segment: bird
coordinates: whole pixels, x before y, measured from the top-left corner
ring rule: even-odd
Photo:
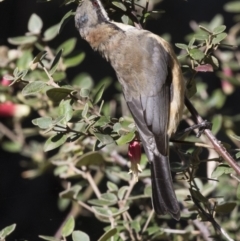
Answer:
[[[149,31],[141,29],[128,25],[110,20],[107,13],[100,0],[82,0],[78,5],[75,16],[75,25],[80,34],[81,38],[88,42],[93,50],[97,51],[111,64],[122,87],[123,94],[138,131],[144,150],[150,164],[152,187],[152,202],[156,215],[162,215],[169,214],[176,220],[180,220],[180,207],[174,190],[169,161],[169,139],[176,131],[179,123],[181,119],[184,106],[185,86],[181,68],[173,49],[169,43],[159,36]]]

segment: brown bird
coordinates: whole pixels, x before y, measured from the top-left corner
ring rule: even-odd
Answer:
[[[176,130],[179,122],[181,118],[184,104],[184,97],[185,87],[180,66],[172,48],[165,40],[150,32],[117,22],[111,21],[99,0],[83,0],[78,6],[75,17],[75,24],[82,38],[86,40],[94,50],[99,51],[112,65],[122,86],[124,97],[135,121],[143,146],[151,167],[152,193],[153,206],[156,213],[160,215],[168,213],[176,220],[180,220],[180,208],[174,191],[170,169],[169,160],[169,138]]]

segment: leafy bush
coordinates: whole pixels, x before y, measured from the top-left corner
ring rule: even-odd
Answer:
[[[188,240],[196,240],[200,234],[199,240],[210,240],[209,235],[219,240],[223,238],[228,240],[239,239],[239,201],[240,196],[239,167],[232,159],[232,155],[239,159],[239,149],[231,147],[230,143],[219,143],[211,133],[225,135],[238,147],[240,138],[235,133],[238,129],[239,115],[232,116],[226,115],[224,109],[227,100],[236,90],[239,85],[239,52],[234,46],[239,44],[239,24],[234,25],[227,35],[222,16],[217,14],[210,23],[200,23],[198,28],[193,28],[193,33],[186,37],[187,44],[179,43],[175,45],[182,51],[179,56],[187,82],[187,96],[199,111],[200,115],[213,123],[212,131],[200,129],[205,134],[198,139],[189,132],[176,136],[172,143],[182,162],[172,162],[172,170],[177,172],[175,186],[178,199],[182,207],[182,218],[180,222],[172,224],[169,216],[155,217],[151,204],[150,172],[145,154],[142,154],[140,163],[129,163],[127,156],[128,144],[135,140],[137,133],[132,118],[126,115],[121,99],[104,102],[104,90],[108,88],[111,82],[110,78],[104,78],[96,85],[88,73],[79,73],[74,79],[67,81],[67,70],[80,65],[84,61],[85,53],[74,50],[78,39],[73,37],[62,43],[55,50],[48,42],[56,37],[59,31],[67,31],[63,27],[74,14],[71,10],[65,15],[60,23],[49,28],[43,32],[43,23],[39,15],[33,14],[28,23],[28,34],[8,39],[8,42],[17,47],[10,49],[5,46],[0,47],[5,54],[1,60],[0,73],[2,77],[0,115],[14,119],[13,125],[18,126],[18,132],[11,131],[8,127],[2,126],[5,137],[1,137],[2,141],[2,148],[10,152],[18,152],[32,160],[28,170],[23,173],[24,178],[35,178],[45,172],[51,164],[54,168],[53,175],[62,180],[66,189],[59,194],[61,203],[65,208],[69,205],[78,206],[78,212],[69,217],[61,229],[58,237],[40,236],[44,240],[64,240],[71,235],[73,240],[91,240],[87,234],[78,230],[75,220],[84,209],[101,222],[106,223],[105,231],[99,240]],[[111,1],[106,7],[121,14],[123,23],[131,23],[140,27],[153,15],[162,12],[149,10],[149,2],[142,6],[133,1]],[[207,83],[202,81],[198,74],[204,79],[204,72],[215,72],[222,86],[209,94],[207,90]],[[190,125],[201,120],[190,103],[184,114],[184,121]],[[226,11],[240,13],[240,4],[236,1],[227,3],[224,7]],[[206,162],[209,173],[208,178],[197,172],[201,164]],[[32,126],[25,129],[22,125],[23,119],[34,115],[39,117],[32,119]],[[14,230],[15,225],[3,229],[0,233],[1,241]],[[46,141],[32,141],[27,144],[27,138],[39,135]],[[114,116],[116,104],[122,108],[121,118]],[[202,148],[208,149],[208,156],[202,154]],[[73,4],[75,0],[66,0],[63,4]],[[134,174],[134,179],[128,172],[130,168]],[[136,186],[136,178],[140,179]],[[134,5],[136,11],[131,11]],[[224,158],[228,164],[222,162]],[[97,187],[101,184],[104,188]]]

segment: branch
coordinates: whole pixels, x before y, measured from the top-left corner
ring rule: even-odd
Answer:
[[[212,130],[206,129],[204,131],[205,134],[212,144],[215,150],[231,167],[235,170],[238,175],[240,175],[240,167],[229,153],[226,149],[221,143],[220,141],[216,139],[216,138],[211,131]],[[196,124],[199,124],[203,122],[203,120],[199,115],[197,111],[192,104],[188,98],[185,98],[185,104],[187,108],[191,114]]]

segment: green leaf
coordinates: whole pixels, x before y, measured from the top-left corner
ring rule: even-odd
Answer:
[[[108,181],[107,184],[107,186],[110,192],[111,190],[111,192],[114,191],[118,191],[118,186],[112,182]]]
[[[54,176],[60,176],[61,174],[65,173],[69,170],[69,166],[67,165],[60,165],[62,166],[57,166],[54,170]]]
[[[132,141],[135,137],[135,132],[130,132],[126,134],[121,136],[120,138],[116,140],[116,143],[119,145],[123,145],[128,143]]]
[[[87,112],[88,114],[89,107],[88,103],[86,103],[83,109],[82,113],[82,117],[85,118],[87,117]]]
[[[115,212],[111,215],[114,217],[116,217],[127,211],[129,208],[129,206],[125,206],[127,207],[124,207],[120,209],[116,212]]]
[[[123,15],[121,18],[121,19],[124,24],[128,24],[129,22],[129,17],[127,15]]]
[[[222,126],[222,122],[223,120],[222,115],[218,114],[219,115],[214,115],[213,119],[212,120],[213,128],[212,126],[212,131],[215,136],[221,128]]]
[[[120,200],[124,200],[123,199],[126,193],[129,189],[129,186],[122,186],[118,191],[118,197]]]
[[[152,195],[152,187],[150,186],[146,186],[144,190],[144,195],[148,196],[149,197],[153,196]]]
[[[236,134],[231,134],[231,137],[236,140],[239,141],[240,141],[240,136],[234,135]]]
[[[65,190],[58,195],[62,198],[69,199],[76,199],[78,194],[79,194],[79,192],[82,188],[83,187],[79,185],[75,185],[70,188],[66,190]]]
[[[231,212],[236,206],[236,203],[234,202],[226,202],[228,203],[219,204],[215,206],[215,212],[218,213],[223,214],[227,214]]]
[[[18,68],[22,70],[24,69],[28,69],[31,62],[33,58],[32,52],[30,51],[24,51],[21,57],[17,60],[17,64]]]
[[[233,169],[227,165],[225,164],[220,164],[220,165],[216,167],[216,169],[212,172],[211,177],[212,178],[218,178],[224,174],[228,174],[233,173]]]
[[[78,66],[84,59],[85,57],[85,53],[82,52],[82,53],[75,55],[72,57],[71,57],[64,59],[63,64],[64,64],[66,68]]]
[[[28,28],[29,32],[36,34],[40,33],[43,25],[43,23],[41,19],[37,14],[33,13],[30,18],[28,24]]]
[[[196,40],[207,40],[209,36],[210,35],[206,33],[202,31],[202,32],[195,34],[194,37]]]
[[[224,10],[228,12],[239,13],[240,11],[240,2],[238,1],[231,1],[224,5]]]
[[[227,28],[226,27],[225,25],[221,25],[213,29],[213,33],[216,35],[217,34],[221,34],[219,33],[225,32],[223,31]]]
[[[16,141],[6,141],[2,142],[1,147],[4,150],[8,152],[15,153],[20,152],[22,149],[22,145],[19,141],[15,140]]]
[[[81,231],[75,231],[72,233],[72,237],[73,241],[90,241],[90,240],[89,236],[85,233]]]
[[[109,208],[104,207],[92,206],[92,210],[93,209],[95,214],[100,216],[103,217],[107,217],[107,218],[113,215],[112,214],[112,213]]]
[[[222,107],[224,104],[226,100],[226,95],[221,91],[223,90],[217,89],[215,90],[214,90],[212,94],[207,103],[207,104],[209,107],[213,107],[218,109],[222,108]]]
[[[205,55],[204,54],[201,50],[197,49],[192,49],[188,51],[190,52],[189,53],[190,57],[194,59],[195,60],[199,60],[199,61],[203,59]]]
[[[0,231],[0,240],[5,240],[5,238],[11,234],[15,229],[16,228],[16,224],[11,224],[13,225],[10,225],[1,230]]]
[[[188,45],[189,48],[192,48],[196,39],[193,37],[190,41]]]
[[[122,125],[118,122],[114,124],[113,128],[114,132],[118,132],[117,133],[122,129]]]
[[[211,31],[205,27],[201,25],[199,25],[199,28],[205,32],[212,34],[212,31]]]
[[[72,215],[66,222],[63,227],[62,232],[62,236],[66,237],[70,235],[70,233],[71,235],[73,231],[75,226],[75,221]]]
[[[10,44],[17,45],[32,44],[36,42],[37,41],[37,37],[35,36],[20,36],[18,37],[8,38],[8,41]]]
[[[206,60],[205,58],[206,63],[209,63],[214,69],[218,69],[219,67],[219,62],[217,58],[213,56],[207,56]]]
[[[62,49],[63,49],[63,56],[65,56],[71,53],[75,47],[76,45],[77,39],[75,38],[71,38],[69,39],[60,45],[57,50],[58,51]]]
[[[98,240],[99,241],[107,241],[117,233],[117,228],[113,228],[109,230],[104,233]]]
[[[181,49],[186,50],[188,49],[188,46],[186,44],[176,43],[175,46]]]
[[[58,111],[59,116],[65,116],[65,122],[64,120],[63,124],[67,124],[68,121],[71,120],[73,113],[73,111],[71,103],[72,100],[70,99],[66,100],[62,100],[59,106]]]
[[[208,25],[209,29],[213,29],[221,25],[222,25],[224,20],[222,15],[220,14],[216,14],[209,24]]]
[[[75,85],[81,88],[88,89],[92,89],[94,83],[92,78],[91,77],[88,73],[82,73],[78,75],[73,79],[72,84],[73,85]]]
[[[55,71],[56,71],[62,54],[62,49],[60,50],[59,51],[55,57],[51,65],[49,73],[51,75],[53,75]]]
[[[127,10],[126,6],[122,3],[120,2],[114,1],[111,3],[123,11],[126,11]]]
[[[59,102],[68,96],[73,90],[74,89],[60,88],[53,88],[48,90],[47,89],[46,93],[49,98],[53,101],[55,102]]]
[[[77,164],[76,162],[76,167],[86,166],[93,165],[102,165],[105,161],[102,155],[98,152],[89,152],[83,155],[79,158]]]
[[[57,25],[54,25],[49,28],[44,32],[43,37],[44,35],[43,40],[45,41],[49,41],[53,39],[57,36],[59,28],[59,24],[55,24]]]
[[[111,84],[112,83],[112,79],[110,77],[106,77],[106,78],[101,79],[97,84],[94,89],[93,91],[95,91],[94,93],[98,92],[101,87],[102,89],[103,84],[106,90]]]
[[[93,104],[95,105],[101,100],[105,87],[105,85],[102,85],[99,89],[95,95],[93,99]]]
[[[61,240],[54,237],[50,236],[39,235],[39,238],[49,241],[59,241]]]
[[[47,51],[42,51],[38,53],[36,57],[35,56],[32,62],[33,64],[37,63],[41,60],[47,55]]]
[[[108,116],[102,116],[95,122],[94,127],[99,127],[97,126],[102,127],[103,127],[109,124],[110,120],[110,117]]]
[[[85,98],[89,97],[90,93],[90,90],[88,89],[81,89],[80,92],[80,96],[84,98]]]
[[[235,155],[236,159],[239,159],[240,157],[240,152],[237,152]]]
[[[227,37],[227,34],[225,33],[221,33],[219,34],[213,39],[212,43],[214,44],[218,44],[219,43]]]
[[[24,96],[35,95],[43,90],[47,85],[45,82],[39,81],[35,81],[33,82],[32,82],[28,84],[23,88],[22,93]]]
[[[193,197],[198,200],[198,201],[206,204],[208,201],[206,197],[202,195],[202,194],[199,190],[189,189],[190,192],[192,197]]]
[[[117,202],[113,203],[107,200],[97,199],[90,199],[92,200],[88,200],[88,203],[95,206],[99,206],[101,207],[106,206],[110,206],[116,204],[116,203]]]
[[[46,117],[42,117],[34,119],[32,121],[33,124],[38,126],[42,129],[46,129],[50,127],[51,125],[52,127],[52,118],[47,116]]]
[[[105,200],[113,203],[117,203],[118,200],[115,194],[111,193],[106,193],[102,194],[100,198],[101,200]]]
[[[141,228],[139,220],[133,220],[131,223],[132,230],[133,228],[136,232],[137,234],[141,229]]]
[[[51,123],[55,126],[59,124],[60,125],[63,120],[65,117],[66,116],[59,116]],[[61,128],[61,130],[62,130],[62,129]]]
[[[75,11],[74,13],[71,9],[69,12],[67,12],[61,20],[59,24],[59,28],[58,30],[59,34],[61,32],[63,28],[66,24],[71,18],[72,17],[75,15]]]
[[[44,145],[44,148],[43,148],[45,152],[55,149],[65,143],[67,139],[67,135],[65,134],[57,134],[48,138]]]
[[[104,146],[109,144],[114,143],[114,141],[112,137],[110,135],[98,133],[93,133],[97,139],[101,142],[101,146]]]

